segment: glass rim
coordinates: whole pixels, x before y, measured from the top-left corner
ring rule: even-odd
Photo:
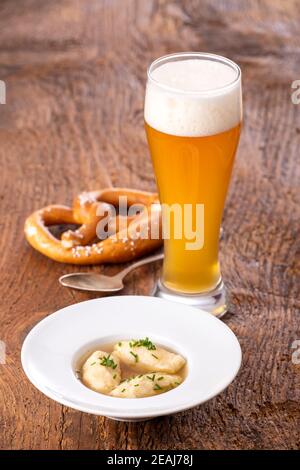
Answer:
[[[165,55],[158,58],[151,62],[147,69],[147,79],[158,87],[174,93],[189,95],[208,95],[216,93],[221,92],[232,87],[241,80],[241,70],[239,66],[233,61],[223,56],[211,53],[201,52],[179,52]],[[216,87],[210,89],[204,90],[184,90],[180,88],[170,86],[162,83],[154,78],[153,79],[152,73],[153,69],[158,68],[159,64],[167,63],[172,61],[172,59],[179,60],[182,58],[185,60],[190,57],[191,58],[195,57],[201,59],[201,58],[223,63],[224,64],[229,66],[236,71],[236,77],[231,81],[222,86]]]

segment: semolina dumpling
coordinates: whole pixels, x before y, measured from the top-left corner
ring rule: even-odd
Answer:
[[[148,374],[139,375],[121,382],[119,385],[110,392],[110,395],[114,397],[127,398],[142,398],[154,396],[158,394],[163,393],[172,389],[178,386],[182,382],[182,378],[178,375],[174,375],[161,373],[150,373]]]
[[[82,367],[81,377],[82,381],[86,386],[95,391],[100,393],[109,394],[114,388],[118,386],[121,380],[121,371],[119,357],[113,352],[109,353],[99,350],[90,355]]]
[[[119,357],[120,361],[138,372],[149,372],[153,371],[174,374],[178,372],[185,364],[185,360],[181,355],[170,352],[160,347],[156,347],[148,338],[142,340],[120,341],[114,347],[115,354]]]

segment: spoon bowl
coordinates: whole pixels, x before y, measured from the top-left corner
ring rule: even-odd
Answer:
[[[60,277],[59,282],[65,287],[69,287],[74,289],[90,291],[98,291],[100,290],[108,292],[115,292],[123,289],[124,287],[123,281],[118,277],[112,276],[112,277],[100,274],[90,273],[75,273],[71,274],[67,274]]]

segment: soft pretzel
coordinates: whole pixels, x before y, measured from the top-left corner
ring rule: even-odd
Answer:
[[[120,263],[129,261],[152,251],[162,245],[160,210],[157,194],[123,188],[115,188],[98,191],[81,193],[75,200],[72,208],[61,205],[51,205],[36,211],[27,218],[24,229],[26,238],[32,247],[53,260],[65,263],[78,264]],[[141,213],[128,216],[120,214],[111,215],[111,206],[118,208],[120,197],[127,198],[127,207],[137,206]],[[49,225],[78,224],[79,228],[73,231],[69,230],[64,232],[59,239],[53,236],[49,230]],[[103,222],[109,220],[108,227],[113,227],[107,238],[101,241],[97,237],[97,227],[99,222]],[[159,224],[158,229],[153,231],[159,236],[151,238],[152,230]]]

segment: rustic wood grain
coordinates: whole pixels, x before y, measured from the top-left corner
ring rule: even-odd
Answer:
[[[292,342],[299,337],[299,185],[300,107],[291,103],[291,82],[299,78],[299,34],[300,6],[298,1],[241,1],[94,0],[85,1],[51,0],[2,0],[0,4],[0,78],[7,84],[7,105],[0,105],[0,157],[1,161],[0,192],[0,242],[1,296],[0,339],[7,343],[7,363],[0,366],[0,449],[295,449],[300,447],[299,379],[300,366],[292,363]],[[33,251],[24,241],[22,231],[25,217],[33,210],[52,202],[70,203],[74,195],[83,190],[119,184],[153,191],[155,185],[143,127],[143,100],[146,67],[151,60],[163,54],[182,50],[199,50],[215,52],[230,57],[241,65],[244,76],[245,123],[224,220],[225,233],[221,256],[224,278],[232,294],[232,312],[225,320],[240,340],[244,354],[242,369],[237,379],[224,393],[202,406],[177,415],[137,424],[120,423],[81,413],[59,405],[43,396],[26,379],[20,366],[20,347],[25,336],[35,323],[56,309],[94,296],[61,288],[56,280],[61,274],[72,271],[73,267],[56,264]],[[159,266],[148,266],[131,275],[124,293],[146,294],[151,292]],[[119,268],[100,268],[107,273]]]

